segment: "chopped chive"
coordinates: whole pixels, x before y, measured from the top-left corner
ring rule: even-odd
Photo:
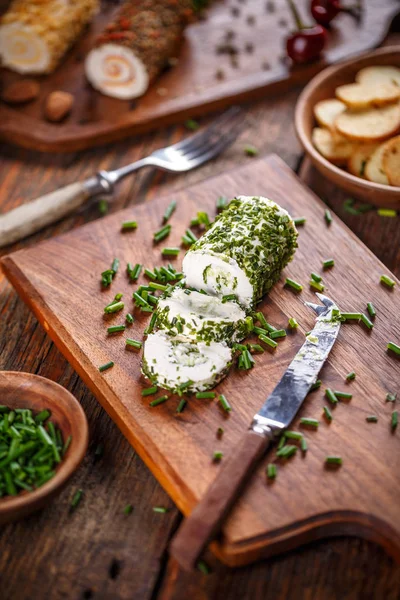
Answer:
[[[191,131],[196,131],[200,126],[198,122],[193,119],[189,119],[185,121],[185,128]]]
[[[284,285],[289,287],[295,291],[298,292],[302,291],[303,287],[303,286],[294,280],[290,278],[286,278]]]
[[[255,318],[259,321],[262,327],[266,330],[265,333],[269,332],[269,333],[276,330],[276,328],[272,326],[272,325],[268,323],[265,317],[261,311],[260,311],[255,314]]]
[[[376,316],[376,312],[375,308],[371,302],[368,302],[367,305],[367,309],[369,314],[371,318],[374,318]]]
[[[355,379],[356,377],[356,373],[353,371],[349,372],[346,376],[346,380],[348,381],[351,381]]]
[[[151,281],[148,287],[153,290],[155,290],[166,291],[167,287],[166,285],[154,282],[155,281]]]
[[[148,326],[144,331],[145,335],[151,334],[153,330],[157,319],[157,314],[155,313],[153,313]]]
[[[298,323],[295,318],[291,317],[290,319],[289,317],[288,326],[292,329],[296,329],[298,327]]]
[[[141,295],[140,296],[137,292],[133,292],[133,298],[135,301],[135,303],[141,307],[145,307],[148,306],[148,303],[143,299]]]
[[[253,332],[258,335],[262,335],[260,334],[267,336],[269,332],[265,329],[261,328],[257,326],[254,326],[253,328]]]
[[[138,225],[136,221],[126,221],[122,223],[121,227],[121,231],[125,231],[134,230],[136,229]]]
[[[104,308],[104,313],[106,314],[110,314],[118,312],[124,309],[124,303],[120,301],[119,302],[115,302],[114,300],[114,302]]]
[[[114,273],[115,275],[118,271],[120,262],[118,258],[114,258],[111,267],[111,269]]]
[[[350,393],[338,391],[335,390],[333,393],[337,397],[335,398],[348,400],[352,399],[352,394]]]
[[[64,444],[62,448],[62,455],[65,455],[71,443],[72,439],[72,435],[69,435]]]
[[[369,329],[371,329],[375,326],[374,325],[368,318],[365,314],[361,314],[361,320],[364,325]]]
[[[397,214],[396,210],[392,209],[383,208],[379,208],[376,213],[380,216],[387,217],[396,217],[397,215]]]
[[[390,278],[389,276],[385,275],[381,275],[380,279],[380,283],[384,284],[390,288],[394,288],[395,284],[395,281]]]
[[[216,393],[214,392],[209,392],[205,391],[207,392],[200,392],[196,393],[196,398],[199,399],[213,399],[216,397]]]
[[[216,204],[217,212],[219,212],[223,210],[226,207],[227,203],[227,198],[223,196],[221,196],[217,198]]]
[[[318,282],[311,279],[309,283],[309,285],[311,288],[316,290],[320,292],[323,292],[325,288],[324,284],[322,282]]]
[[[222,303],[231,302],[229,301],[237,300],[237,296],[234,294],[230,294],[222,296],[222,300],[221,298]]]
[[[326,260],[322,262],[323,269],[325,269],[333,267],[335,263],[333,258],[331,258]]]
[[[284,446],[285,442],[285,436],[286,435],[282,434],[279,440],[279,442],[277,448],[278,450],[282,448]]]
[[[132,347],[136,349],[141,349],[143,344],[141,341],[139,341],[129,338],[128,337],[125,341],[126,346]]]
[[[163,218],[163,222],[166,223],[170,219],[176,208],[177,204],[177,202],[175,201],[171,201],[164,214]]]
[[[325,393],[326,398],[333,404],[337,404],[338,402],[338,400],[335,394],[330,388],[326,388]]]
[[[98,367],[99,371],[99,372],[103,372],[113,367],[115,363],[112,361],[111,361],[107,363]]]
[[[35,423],[42,423],[48,419],[51,415],[51,413],[49,410],[45,409],[38,413],[34,419]]]
[[[149,403],[150,408],[151,407],[155,407],[167,401],[169,397],[167,396],[169,395],[164,395],[160,397],[156,399],[155,399]]]
[[[200,224],[199,218],[197,217],[190,219],[190,226],[199,226]]]
[[[300,446],[303,453],[307,452],[308,448],[308,446],[306,438],[305,439],[304,435],[300,441]]]
[[[323,380],[317,379],[314,384],[311,385],[310,390],[311,391],[313,391],[320,388]]]
[[[366,421],[369,422],[374,423],[378,422],[378,417],[375,415],[370,415],[366,417]]]
[[[84,493],[82,489],[78,489],[74,494],[71,501],[70,506],[71,510],[75,510],[77,508],[81,501]]]
[[[197,213],[197,217],[199,224],[204,225],[206,229],[208,229],[211,223],[207,212],[203,211],[201,211]]]
[[[244,149],[244,153],[248,156],[252,157],[257,156],[259,152],[257,148],[255,146],[248,144],[250,145],[246,145]]]
[[[218,400],[221,406],[225,412],[231,412],[232,408],[225,396],[224,394],[220,394]]]
[[[161,228],[156,232],[154,234],[153,238],[156,243],[163,240],[164,239],[169,235],[172,228],[170,224],[167,224]]]
[[[146,268],[144,271],[144,273],[148,278],[152,280],[156,280],[157,278],[157,276],[150,269]]]
[[[393,342],[388,342],[387,347],[387,349],[392,351],[393,352],[398,355],[400,355],[400,346],[396,344]]]
[[[177,391],[178,395],[182,395],[182,393],[188,389],[193,383],[193,381],[191,380],[189,380],[183,383],[178,386]]]
[[[180,401],[176,410],[176,413],[182,413],[185,408],[187,404],[187,399],[186,401],[183,397]]]
[[[289,439],[300,440],[303,438],[303,434],[301,432],[291,431],[286,431],[284,434],[285,437]]]
[[[145,397],[157,393],[158,389],[158,387],[156,386],[151,386],[151,387],[144,389],[141,392],[142,397]]]
[[[396,429],[398,425],[398,411],[396,410],[392,412],[391,419],[391,427],[392,429]]]
[[[250,352],[255,353],[264,353],[265,351],[263,347],[261,345],[257,344],[249,344],[249,346]]]
[[[100,199],[98,205],[98,209],[101,215],[103,215],[103,216],[108,213],[109,206],[107,201],[104,199]]]
[[[161,252],[162,256],[178,256],[179,252],[180,252],[180,248],[174,247],[164,247]]]
[[[276,455],[277,457],[282,458],[289,458],[293,456],[297,452],[298,448],[297,446],[288,444],[277,450]]]
[[[387,393],[386,396],[386,401],[389,402],[395,402],[397,397],[397,393]]]
[[[210,574],[211,571],[209,566],[203,560],[199,560],[201,561],[198,561],[196,566],[198,570],[199,571],[203,574],[206,575]]]
[[[332,222],[333,219],[332,218],[331,213],[329,209],[326,209],[324,215],[325,220],[328,226],[330,226]]]
[[[218,427],[217,432],[217,437],[221,438],[224,433],[224,429],[222,427]]]
[[[272,348],[276,348],[278,344],[278,343],[273,340],[265,335],[263,334],[258,335],[259,339]]]
[[[342,465],[342,458],[338,456],[327,456],[325,460],[325,463],[328,465],[335,465],[339,466]]]
[[[125,319],[128,324],[132,324],[134,321],[134,317],[129,313],[127,313]]]
[[[133,267],[132,267],[131,263],[127,263],[127,272],[129,279],[133,281],[137,281],[138,278],[142,269],[142,265],[138,263]]]
[[[196,242],[198,239],[196,235],[194,234],[190,228],[189,228],[185,230],[185,235],[190,241],[192,243]]]
[[[312,272],[311,275],[311,279],[316,282],[318,282],[318,283],[322,281],[322,277],[318,274],[314,272]]]
[[[273,339],[279,338],[286,337],[286,331],[283,329],[279,329],[281,330],[277,330],[270,332],[270,338]]]
[[[351,320],[355,320],[360,321],[362,316],[361,313],[349,313],[343,312],[341,313],[341,317],[344,321]]]
[[[123,512],[125,515],[129,515],[133,512],[133,508],[132,504],[129,504],[124,507]]]
[[[323,407],[324,414],[328,421],[331,422],[333,418],[332,414],[328,407],[326,406]]]
[[[114,325],[116,326],[111,326],[107,328],[107,332],[108,334],[112,334],[119,333],[125,331],[126,326],[124,325]]]
[[[318,428],[319,424],[319,421],[316,419],[308,418],[304,417],[300,419],[300,424],[306,426]]]
[[[301,226],[305,224],[306,222],[306,217],[298,217],[293,220],[296,227],[297,226]]]
[[[164,514],[168,513],[170,509],[165,507],[158,506],[154,506],[153,508],[153,512],[157,513]]]
[[[215,451],[213,454],[213,461],[216,462],[220,462],[222,460],[223,456],[223,452],[219,451]]]
[[[275,479],[277,476],[277,466],[274,464],[270,463],[267,467],[267,478],[270,479]]]

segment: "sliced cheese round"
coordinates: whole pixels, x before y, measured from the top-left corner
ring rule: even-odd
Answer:
[[[143,95],[149,86],[149,77],[145,66],[130,48],[120,45],[111,43],[102,45],[89,52],[85,62],[85,70],[87,78],[95,89],[108,96],[121,99],[132,99]]]
[[[44,40],[31,26],[18,23],[4,24],[0,28],[0,55],[3,66],[8,67],[21,74],[32,73],[44,73],[48,71],[51,61],[51,57],[49,49]]]
[[[181,336],[171,337],[164,331],[160,330],[149,335],[145,341],[142,365],[142,373],[153,383],[164,389],[174,392],[178,391],[181,385],[191,383],[185,386],[185,392],[193,392],[204,391],[213,387],[227,374],[232,362],[232,350],[223,342],[197,342]]]
[[[297,231],[288,212],[272,201],[264,197],[239,196],[232,200],[227,208],[220,214],[207,232],[196,242],[191,247],[184,258],[182,267],[188,286],[221,297],[234,294],[241,305],[248,310],[270,289],[279,278],[281,271],[292,258],[297,245]]]
[[[237,303],[229,301],[225,302],[216,296],[210,296],[190,289],[175,288],[170,296],[159,299],[156,313],[157,317],[156,326],[167,331],[171,335],[177,335],[181,334],[194,340],[211,341],[224,341],[230,345],[245,338],[251,329],[251,319]]]

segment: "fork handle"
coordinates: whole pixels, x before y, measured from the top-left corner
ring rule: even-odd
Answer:
[[[14,209],[3,215],[0,215],[0,247],[16,242],[27,236],[31,235],[44,227],[61,219],[83,205],[86,200],[95,193],[99,193],[101,190],[95,190],[94,186],[87,185],[91,180],[80,182],[76,182],[35,199]]]

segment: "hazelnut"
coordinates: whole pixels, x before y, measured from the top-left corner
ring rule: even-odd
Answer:
[[[38,95],[40,90],[40,86],[35,80],[29,79],[25,79],[21,80],[18,80],[6,86],[2,93],[2,99],[6,102],[13,104],[25,103],[34,100]]]
[[[49,94],[46,99],[45,108],[45,115],[48,120],[54,122],[58,122],[62,120],[71,110],[74,102],[74,98],[72,94],[62,91],[54,91]]]

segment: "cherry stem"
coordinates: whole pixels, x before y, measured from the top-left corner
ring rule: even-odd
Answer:
[[[299,12],[296,6],[295,5],[293,0],[287,0],[288,3],[294,19],[296,23],[298,30],[301,30],[306,28],[304,24],[301,19]]]

